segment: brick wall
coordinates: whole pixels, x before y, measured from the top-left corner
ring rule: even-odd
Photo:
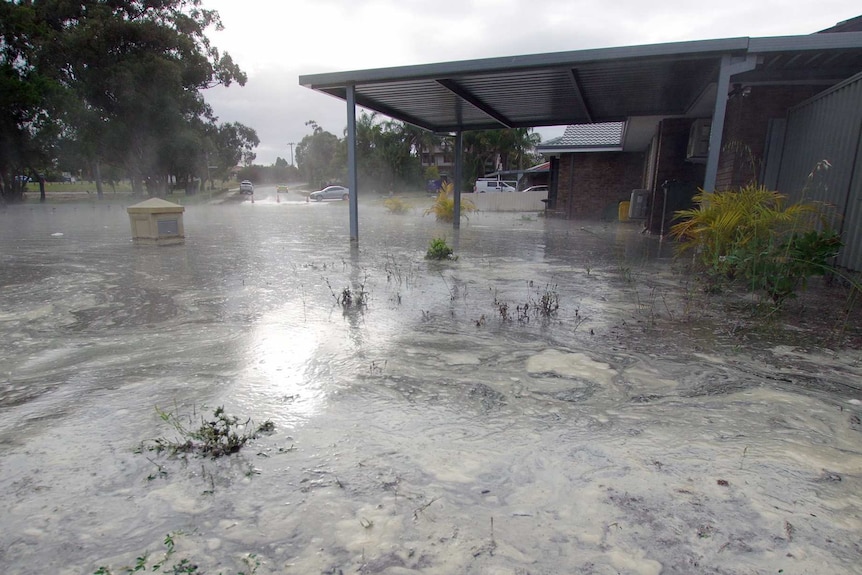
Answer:
[[[686,161],[688,140],[693,119],[687,118],[671,118],[662,120],[659,125],[659,149],[656,166],[656,177],[645,226],[651,233],[666,233],[674,211],[688,207],[688,200],[703,184],[705,176],[705,163],[697,163]],[[668,200],[661,185],[667,181],[673,183],[669,188]]]
[[[741,187],[759,176],[764,155],[769,119],[786,118],[788,109],[824,90],[822,86],[751,86],[748,95],[737,95],[728,101],[724,127],[723,145],[719,161],[716,183],[717,190]]]
[[[689,184],[702,187],[705,176],[705,163],[695,163],[686,161],[686,156],[689,136],[693,119],[687,118],[672,118],[662,120],[659,125],[659,149],[656,167],[656,179],[654,188],[660,188],[662,183],[666,181],[675,181],[685,184]]]
[[[559,162],[558,197],[556,208],[557,214],[568,218],[589,219],[599,219],[612,213],[616,218],[618,202],[630,199],[631,191],[641,187],[644,167],[644,154],[624,152],[598,152],[562,155]]]

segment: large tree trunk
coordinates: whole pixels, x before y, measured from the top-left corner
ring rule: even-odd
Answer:
[[[17,203],[23,201],[24,195],[25,184],[11,174],[20,173],[20,170],[16,168],[4,178],[0,176],[0,202],[4,205],[8,203]]]
[[[97,192],[97,197],[99,200],[103,200],[103,193],[102,180],[100,166],[100,162],[101,161],[97,160],[93,162],[92,170],[93,168],[93,175],[95,179]]]
[[[132,193],[134,197],[143,197],[143,187],[141,179],[138,175],[132,175],[130,179],[132,187]]]
[[[40,202],[45,202],[46,200],[45,179],[44,175],[40,174],[39,177],[40,200]]]

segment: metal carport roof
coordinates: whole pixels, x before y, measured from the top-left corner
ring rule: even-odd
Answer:
[[[703,105],[711,116],[715,86],[724,57],[757,59],[755,69],[736,75],[733,82],[758,83],[821,83],[829,86],[862,70],[862,31],[767,38],[735,38],[561,52],[299,76],[300,85],[347,100],[347,86],[354,86],[356,105],[437,132],[619,121],[634,116],[681,116],[699,114]]]
[[[833,85],[862,70],[862,31],[767,38],[735,38],[585,50],[299,76],[300,85],[340,98],[347,103],[348,183],[350,190],[350,241],[358,241],[358,186],[355,149],[355,114],[357,105],[435,132],[455,132],[456,162],[454,227],[460,224],[460,179],[461,133],[470,130],[533,127],[553,125],[620,121],[635,117],[704,116],[713,118],[703,190],[714,190],[728,92],[732,83],[796,83]]]

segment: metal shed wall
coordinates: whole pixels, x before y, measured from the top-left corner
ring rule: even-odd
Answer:
[[[792,109],[788,116],[782,157],[778,180],[778,189],[794,200],[818,200],[834,205],[841,219],[837,224],[841,230],[844,247],[839,255],[838,265],[856,271],[862,271],[862,74],[858,74]],[[828,161],[831,167],[822,170],[822,160]]]

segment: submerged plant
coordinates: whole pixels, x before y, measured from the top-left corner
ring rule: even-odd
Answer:
[[[157,438],[141,445],[151,451],[162,452],[166,451],[172,455],[180,453],[189,453],[216,458],[238,452],[248,441],[255,438],[261,433],[271,433],[274,429],[274,424],[269,419],[255,429],[250,418],[242,421],[237,417],[226,414],[223,407],[216,408],[211,419],[200,416],[200,426],[196,428],[190,427],[194,419],[194,415],[181,415],[172,411],[164,411],[157,407],[156,411],[160,418],[171,425],[179,435],[177,439]]]
[[[539,314],[545,317],[549,317],[559,309],[559,296],[556,290],[557,286],[548,284],[545,288],[544,292],[540,294],[538,305]]]
[[[330,290],[332,295],[336,302],[346,310],[350,308],[363,308],[367,306],[369,294],[365,289],[366,276],[365,280],[353,289],[348,286],[342,289],[339,295],[336,293],[328,279],[324,279]]]
[[[434,214],[438,222],[454,222],[454,212],[455,204],[453,194],[454,187],[452,183],[448,182],[442,184],[440,191],[431,207],[425,210],[424,215]],[[476,207],[471,201],[462,199],[460,205],[460,213],[461,217],[467,218],[467,214],[476,211]]]
[[[163,573],[177,575],[181,574],[192,575],[204,575],[198,564],[187,558],[172,560],[176,552],[176,545],[175,538],[181,533],[169,533],[164,540],[165,553],[157,560],[151,562],[150,553],[145,551],[136,558],[134,565],[123,567],[116,571],[107,566],[100,566],[92,575],[118,575],[123,574],[130,575],[137,572]],[[261,563],[256,554],[248,554],[242,559],[246,569],[236,572],[236,575],[255,575]]]
[[[456,259],[453,255],[453,250],[446,242],[445,238],[432,238],[425,256],[426,259],[435,260]]]
[[[519,323],[528,323],[531,318],[539,318],[548,319],[554,316],[559,308],[559,298],[556,285],[547,284],[543,291],[536,291],[536,299],[530,297],[525,303],[516,305],[514,316],[511,312],[508,302],[501,299],[494,293],[493,305],[502,321],[507,322],[513,319],[517,319]],[[534,282],[530,282],[531,288]]]

